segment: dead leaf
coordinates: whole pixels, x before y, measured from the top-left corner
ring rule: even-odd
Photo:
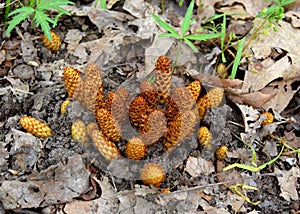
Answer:
[[[89,172],[86,170],[81,156],[77,154],[69,158],[68,162],[65,166],[61,161],[60,163],[40,172],[39,174],[35,174],[29,175],[27,183],[18,180],[4,181],[0,189],[0,199],[2,202],[5,209],[29,208],[38,207],[42,207],[58,203],[63,203],[71,201],[73,198],[77,197],[89,187]]]
[[[289,201],[294,200],[299,200],[299,196],[296,188],[298,183],[297,182],[297,178],[299,178],[300,176],[300,169],[296,167],[292,167],[289,171],[281,170],[277,168],[274,169],[274,173],[276,174],[280,174],[284,175],[281,177],[277,177],[281,192],[280,196],[282,196],[285,200]]]
[[[286,17],[291,19],[291,24],[294,26],[292,27],[299,28],[300,26],[300,11],[289,11],[285,13],[285,15]]]
[[[219,1],[217,7],[217,11],[219,12],[223,12],[232,16],[233,18],[238,19],[252,18],[256,16],[263,8],[267,7],[270,3],[265,1],[255,0],[250,1],[236,0],[229,0],[225,1]]]
[[[116,196],[115,192],[109,182],[107,177],[104,177],[102,181],[97,180],[98,184],[100,185],[102,190],[102,194],[101,197],[94,200],[88,201],[74,200],[69,203],[66,204],[64,208],[64,212],[68,214],[75,214],[96,213],[118,213],[119,206],[118,199]]]
[[[298,77],[274,82],[269,86],[272,87],[274,91],[277,91],[276,95],[270,100],[267,102],[261,105],[265,110],[271,109],[271,108],[279,112],[280,113],[281,112],[287,107],[291,100],[300,88],[300,84],[295,88],[292,86],[294,82],[300,81],[300,72]]]
[[[91,7],[90,8],[88,14],[88,15],[90,19],[98,28],[100,32],[102,32],[109,28],[112,28],[124,31],[128,30],[128,26],[123,23],[126,21],[131,21],[135,18],[127,14],[110,10],[98,9]]]
[[[143,0],[125,0],[123,7],[123,9],[130,13],[132,15],[140,19],[141,19],[154,13],[154,9],[153,8],[150,4]]]
[[[200,157],[197,158],[192,156],[189,156],[186,164],[185,171],[189,173],[192,177],[197,177],[201,175],[209,175],[209,174],[214,172],[215,170],[214,166],[212,162],[213,161],[207,161],[204,159]]]
[[[263,88],[268,84],[274,80],[280,78],[286,79],[291,78],[295,78],[299,76],[300,62],[299,56],[300,54],[300,50],[296,44],[299,43],[298,39],[300,36],[300,31],[294,28],[289,24],[285,22],[280,21],[277,28],[278,32],[271,31],[267,34],[262,34],[256,37],[250,44],[248,50],[258,59],[262,59],[266,58],[266,53],[271,53],[272,49],[276,48],[277,50],[282,52],[287,51],[286,55],[268,67],[263,67],[260,71],[254,72],[250,70],[246,72],[243,85],[242,90],[246,93],[250,91],[257,91]],[[261,19],[256,19],[254,27],[260,23]]]
[[[162,37],[155,36],[153,41],[151,45],[145,50],[145,69],[144,71],[140,71],[137,75],[140,81],[144,80],[147,76],[148,75],[154,70],[156,61],[158,57],[162,55],[166,55],[167,52],[170,48],[174,42],[174,39],[173,39]]]
[[[255,109],[251,106],[236,104],[239,108],[241,111],[243,118],[245,129],[245,133],[252,132],[253,132],[253,130],[250,125],[252,123],[253,123],[259,119],[260,113]]]

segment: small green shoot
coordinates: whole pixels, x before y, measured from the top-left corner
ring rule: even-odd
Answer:
[[[52,24],[53,29],[57,24],[59,17],[65,14],[68,15],[72,15],[60,6],[73,5],[74,3],[70,1],[66,0],[58,0],[54,1],[42,0],[30,0],[29,5],[23,5],[20,1],[21,7],[9,13],[8,17],[14,16],[8,23],[8,27],[5,33],[7,37],[11,31],[18,25],[23,21],[33,15],[33,20],[32,25],[37,27],[41,26],[42,30],[50,42],[52,40],[50,31],[51,29],[50,24]],[[59,12],[54,19],[51,19],[47,13],[45,12],[51,9],[57,10]]]
[[[253,147],[244,141],[240,138],[235,135],[238,139],[242,141],[245,145],[249,146],[252,152],[252,159],[251,164],[254,166],[244,165],[246,164],[235,163],[228,166],[224,168],[223,167],[223,171],[226,171],[235,168],[235,167],[246,170],[253,172],[257,172],[263,169],[269,165],[270,165],[277,161],[277,160],[281,155],[284,149],[284,145],[283,144],[281,150],[279,153],[276,157],[269,161],[259,166],[257,166],[255,162],[256,160],[256,153]]]
[[[181,29],[180,33],[170,25],[166,22],[158,17],[156,14],[152,14],[153,17],[158,24],[160,26],[167,31],[168,31],[168,33],[164,33],[159,35],[159,36],[166,37],[174,37],[182,42],[183,40],[194,52],[198,52],[198,50],[196,46],[190,41],[192,40],[196,40],[200,41],[207,40],[220,37],[221,33],[207,34],[201,34],[185,35],[189,29],[192,22],[192,15],[194,7],[194,0],[192,0],[188,8],[182,23]]]
[[[238,67],[240,65],[240,61],[243,53],[243,49],[245,41],[245,37],[238,41],[238,43],[236,57],[235,57],[231,73],[230,78],[231,79],[235,79]]]
[[[96,8],[99,2],[100,1],[100,8],[103,9],[107,9],[107,7],[106,0],[100,0],[96,0],[94,7]]]
[[[294,2],[296,1],[294,0],[274,0],[272,1],[276,4],[274,5],[263,9],[263,11],[259,12],[257,16],[259,18],[263,18],[268,21],[271,25],[272,27],[272,23],[274,20],[276,24],[278,24],[280,20],[284,18],[284,6],[285,6]],[[277,31],[276,27],[273,27],[273,31]]]
[[[226,186],[230,189],[236,193],[244,199],[249,203],[254,204],[252,205],[257,205],[261,202],[260,201],[254,202],[251,201],[249,197],[243,194],[240,190],[245,191],[246,189],[253,190],[257,191],[258,189],[255,187],[247,185],[241,184],[237,184],[233,186],[229,186],[225,185]]]

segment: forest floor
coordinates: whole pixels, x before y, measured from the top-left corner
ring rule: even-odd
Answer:
[[[296,2],[285,7],[285,16],[276,26],[276,31],[270,28],[252,38],[261,20],[255,16],[265,8],[270,6],[272,2],[234,0],[230,1],[206,0],[195,3],[192,22],[188,34],[213,33],[202,26],[214,27],[208,20],[215,14],[226,13],[226,35],[224,52],[227,62],[223,64],[221,60],[222,47],[220,38],[204,41],[193,41],[199,52],[195,53],[185,42],[180,47],[179,40],[157,35],[167,32],[159,26],[151,14],[156,14],[180,32],[182,22],[190,1],[183,1],[181,8],[177,1],[166,1],[162,12],[161,1],[135,0],[109,1],[107,11],[94,7],[95,2],[77,1],[75,5],[64,7],[70,12],[71,16],[62,16],[54,30],[62,40],[59,51],[52,52],[45,47],[39,30],[31,27],[30,19],[24,22],[11,32],[10,36],[5,36],[4,18],[0,22],[0,203],[0,213],[77,213],[268,213],[300,213],[300,154],[300,13],[300,1]],[[129,121],[122,127],[123,139],[116,144],[122,157],[112,161],[105,160],[89,139],[88,145],[72,138],[71,126],[77,118],[87,124],[95,121],[94,114],[82,107],[76,99],[69,99],[64,82],[63,73],[65,66],[73,66],[84,75],[88,63],[94,62],[101,70],[104,93],[126,87],[131,96],[128,106],[140,92],[139,84],[154,75],[156,59],[163,55],[168,56],[172,62],[177,64],[172,76],[172,90],[179,86],[185,86],[198,79],[202,85],[201,97],[215,87],[222,87],[225,93],[221,105],[208,109],[204,118],[197,126],[208,126],[212,137],[211,147],[199,146],[196,130],[171,152],[166,152],[161,139],[154,145],[148,148],[146,156],[142,160],[132,161],[126,157],[125,147],[129,137],[135,133]],[[21,116],[31,116],[48,124],[54,134],[47,138],[39,138],[27,133],[20,123]],[[165,172],[165,178],[159,187],[145,185],[140,178],[141,168],[148,163],[156,163],[161,165]],[[244,37],[246,46],[235,79],[228,78],[236,55],[238,41]],[[217,160],[215,152],[221,145],[228,148],[225,160]],[[274,116],[274,122],[268,125],[261,124],[265,118],[262,113],[268,111]],[[67,99],[71,100],[66,113],[61,114],[61,105]],[[219,72],[222,66],[228,66],[228,73]],[[0,15],[4,17],[4,7],[0,7]],[[215,19],[216,24],[222,23],[222,19]],[[237,36],[230,41],[229,34]],[[228,165],[233,167],[224,171]]]

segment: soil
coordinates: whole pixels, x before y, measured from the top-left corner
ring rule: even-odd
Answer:
[[[61,74],[65,65],[76,65],[78,58],[69,54],[66,49],[67,44],[63,42],[59,52],[52,52],[45,48],[39,36],[39,32],[28,27],[21,26],[19,35],[14,30],[8,38],[4,36],[4,24],[1,20],[1,50],[6,51],[6,59],[0,62],[0,156],[0,186],[6,181],[32,182],[31,177],[62,163],[67,167],[71,157],[78,154],[90,176],[87,190],[80,193],[73,198],[80,201],[93,200],[102,197],[103,187],[95,182],[95,179],[102,180],[108,178],[108,184],[115,187],[116,194],[135,189],[144,185],[139,178],[140,163],[125,161],[121,159],[110,163],[105,160],[94,147],[91,141],[88,147],[72,138],[71,127],[74,120],[78,118],[87,123],[95,121],[93,114],[81,107],[77,101],[71,102],[66,114],[61,114],[61,105],[68,97]],[[216,183],[230,181],[238,178],[220,172],[219,165],[228,165],[239,162],[239,158],[226,158],[224,162],[216,160],[213,152],[219,145],[226,145],[230,151],[249,148],[232,134],[242,133],[244,129],[227,121],[233,121],[237,124],[243,124],[243,118],[241,112],[232,101],[225,97],[222,104],[216,108],[210,109],[201,125],[209,125],[215,138],[212,150],[207,150],[200,147],[195,138],[196,134],[181,144],[177,150],[169,154],[165,153],[161,141],[147,151],[147,157],[141,162],[156,162],[164,165],[167,172],[165,180],[158,190],[168,189],[172,194],[180,196],[180,190],[211,184],[217,184],[209,188],[200,188],[202,196],[206,202],[197,204],[197,213],[209,213],[207,207],[219,208],[228,213],[248,213],[252,211],[259,213],[298,213],[300,209],[300,200],[287,200],[283,197],[278,180],[273,172],[275,167],[281,170],[289,171],[292,167],[282,158],[256,173],[243,170],[237,170],[239,175],[244,175],[240,182],[248,185],[252,184],[257,187],[257,191],[247,191],[247,196],[253,202],[260,201],[258,205],[243,201],[240,210],[236,210],[235,205],[229,203],[229,198],[236,194],[224,186]],[[115,90],[121,85],[131,86],[131,82],[136,82],[136,75],[145,65],[143,56],[131,58],[131,62],[120,62],[120,65],[106,70],[103,79],[105,91]],[[98,32],[98,28],[85,16],[62,16],[55,30],[63,41],[69,29],[81,29],[83,24],[89,26],[82,41],[86,42],[101,38],[102,34]],[[284,117],[296,119],[298,123],[277,125],[274,136],[283,137],[288,131],[295,138],[300,139],[300,95],[299,90],[282,113]],[[35,139],[29,143],[22,143],[20,139],[32,140],[20,124],[19,119],[27,114],[46,122],[51,128],[54,136],[44,139]],[[39,207],[22,207],[19,202],[19,207],[8,209],[0,202],[0,213],[69,213],[63,210],[65,205],[73,200],[69,198],[64,201],[48,202]],[[195,157],[200,157],[212,164],[213,172],[194,177],[187,172],[186,165],[190,156]],[[173,213],[179,213],[184,210],[195,213],[192,209],[186,208],[179,209],[174,202],[167,201],[165,207],[161,201],[159,208],[149,208],[148,212]],[[260,139],[261,143],[256,145],[257,158],[261,164],[270,160],[275,157],[263,150],[265,139]],[[56,69],[61,71],[59,75],[56,71],[39,71],[38,67],[42,65],[51,63],[58,65]],[[190,83],[192,78],[185,74],[177,73],[175,78],[184,83]],[[142,196],[149,202],[157,203],[157,197],[146,193]],[[121,154],[125,157],[126,138],[118,144]],[[114,6],[113,10],[121,10],[122,0]],[[297,192],[300,193],[299,176],[295,184]],[[296,163],[293,167],[299,168],[299,156],[295,156]],[[209,46],[202,50],[206,52],[213,50]],[[24,36],[25,40],[29,38],[29,43],[21,39],[20,35]],[[27,63],[31,61],[37,62],[38,66]],[[128,128],[128,136],[132,135],[132,129]],[[77,1],[77,6],[85,3]],[[175,209],[171,210],[172,202]],[[136,88],[132,93],[138,93]],[[271,141],[271,136],[265,136]],[[163,195],[159,200],[165,200]],[[23,91],[19,88],[23,85]],[[62,60],[61,64],[56,62]]]

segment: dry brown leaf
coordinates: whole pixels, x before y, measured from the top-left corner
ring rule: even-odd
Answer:
[[[294,200],[298,200],[299,198],[298,192],[297,192],[296,188],[298,183],[297,182],[297,178],[299,178],[300,176],[300,169],[296,167],[292,167],[289,171],[281,170],[277,168],[274,169],[274,173],[278,174],[282,174],[282,177],[277,177],[281,192],[280,196],[282,196],[285,200],[289,201]]]
[[[203,20],[205,22],[209,19],[215,14],[215,11],[214,4],[221,0],[196,0],[195,3],[198,7],[198,15],[199,19]]]
[[[286,108],[290,101],[293,97],[296,92],[300,89],[300,85],[299,85],[294,88],[293,88],[292,84],[297,81],[300,81],[300,73],[299,76],[297,78],[287,79],[289,80],[276,81],[270,84],[270,88],[271,87],[274,89],[272,90],[277,92],[275,96],[268,102],[264,104],[260,105],[266,110],[267,110],[271,108],[279,112],[281,112]]]
[[[238,0],[229,0],[225,1],[219,1],[218,3],[218,7],[217,11],[220,12],[225,12],[225,13],[230,15],[234,18],[238,19],[252,18],[256,16],[263,8],[267,7],[270,3],[265,1],[255,0],[250,1]]]
[[[300,11],[289,11],[286,13],[285,14],[286,17],[291,19],[291,23],[293,27],[298,28],[300,27]]]
[[[285,22],[280,21],[277,28],[279,32],[270,31],[269,34],[261,34],[250,43],[248,50],[258,59],[264,59],[267,57],[265,53],[271,53],[272,49],[276,48],[279,51],[285,51],[288,53],[273,64],[268,67],[263,67],[260,71],[256,72],[248,71],[245,75],[244,82],[242,90],[246,93],[250,91],[257,91],[261,89],[274,80],[279,78],[283,78],[283,79],[296,77],[300,75],[300,60],[299,58],[300,54],[300,50],[297,44],[299,44],[300,31],[294,28],[289,24]],[[256,25],[261,21],[259,18],[255,20]]]
[[[187,172],[193,177],[197,177],[201,175],[207,175],[214,172],[215,170],[212,161],[207,161],[204,159],[200,157],[196,158],[196,157],[189,156],[187,162],[185,170]]]
[[[236,103],[241,103],[253,106],[254,107],[259,107],[263,105],[273,98],[276,94],[276,91],[270,91],[269,93],[265,93],[263,92],[264,90],[251,93],[242,93],[240,90],[236,91],[231,91],[227,90],[228,92],[232,92],[231,93],[227,93],[229,99]]]
[[[66,204],[64,208],[64,212],[68,214],[75,214],[96,213],[118,213],[119,206],[118,199],[110,183],[109,182],[107,177],[104,177],[102,181],[97,180],[97,181],[101,187],[102,191],[102,193],[101,197],[94,200],[89,201],[73,200],[69,203]]]

